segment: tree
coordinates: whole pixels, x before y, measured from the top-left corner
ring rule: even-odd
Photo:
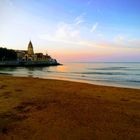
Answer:
[[[0,61],[14,60],[17,60],[17,54],[14,50],[0,47]]]

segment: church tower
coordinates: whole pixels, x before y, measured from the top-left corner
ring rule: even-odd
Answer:
[[[34,56],[34,52],[32,42],[30,41],[28,45],[28,55],[32,56],[33,54]]]

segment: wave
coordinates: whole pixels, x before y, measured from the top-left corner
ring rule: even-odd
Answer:
[[[117,79],[113,80],[109,79],[86,79],[90,81],[104,82],[108,82],[107,83],[109,82],[110,83],[114,82],[125,83],[123,82],[127,83],[131,83],[129,82],[136,83],[140,83],[140,80],[129,80],[119,79],[121,80]]]
[[[91,74],[104,75],[128,75],[130,74],[119,72],[83,72],[80,74]]]
[[[106,68],[88,68],[86,69],[93,70],[117,70],[128,69],[128,67],[106,67],[108,68],[104,67]]]
[[[87,70],[106,70],[104,71],[109,70],[114,70],[112,71],[117,70],[131,71],[139,71],[140,69],[136,68],[124,67],[109,67],[107,68],[87,68]]]

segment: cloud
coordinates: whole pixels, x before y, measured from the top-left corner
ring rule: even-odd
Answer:
[[[95,24],[94,23],[90,31],[91,32],[95,32],[95,31],[97,28],[99,24],[98,23],[97,21]]]
[[[85,22],[83,19],[77,19],[75,24],[77,25]]]
[[[83,46],[87,47],[102,48],[113,48],[124,47],[128,45],[126,44],[122,44],[119,42],[115,42],[117,41],[112,40],[112,42],[104,41],[97,41],[96,39],[96,41],[92,39],[90,39],[87,37],[83,37],[81,31],[82,33],[81,29],[82,30],[81,28],[77,28],[77,25],[73,24],[70,24],[63,22],[60,23],[59,22],[55,30],[50,32],[47,32],[44,34],[39,35],[39,38],[45,40],[53,42],[55,42],[67,44]],[[92,32],[95,31],[98,25],[98,23],[95,23],[92,28]],[[104,35],[98,33],[96,36],[101,38]]]
[[[86,14],[87,13],[83,13],[81,14],[75,18],[71,24],[69,23],[64,22],[60,22],[58,23],[55,31],[53,33],[52,31],[49,33],[47,33],[40,35],[39,36],[40,39],[49,40],[47,41],[61,42],[71,44],[76,44],[76,45],[80,44],[81,39],[82,41],[81,36],[81,26],[80,24],[84,22],[85,22],[84,17]]]
[[[71,24],[70,24],[63,23],[59,24],[56,30],[54,30],[56,31],[50,34],[48,33],[40,35],[39,38],[45,40],[53,42],[57,43],[56,42],[60,43],[69,44],[70,44],[74,46],[75,45],[87,47],[95,47],[99,48],[98,47],[100,48],[102,45],[101,44],[96,42],[92,40],[88,40],[87,38],[83,38],[80,33],[80,30],[76,29],[76,27],[75,26]]]
[[[97,36],[101,38],[102,37],[104,37],[104,34],[100,33],[98,33]]]
[[[48,33],[40,35],[39,38],[44,39],[50,41],[60,42],[72,44],[77,44],[75,43],[79,40],[80,36],[80,32],[79,34],[80,31],[76,29],[76,28],[73,24],[69,24],[62,22],[64,23],[59,23],[56,29],[53,33],[48,34]]]
[[[50,30],[50,32],[47,32],[38,36],[40,37],[38,38],[52,42],[54,42],[54,44],[64,45],[75,46],[81,46],[87,48],[85,47],[98,48],[108,49],[121,48],[136,48],[140,43],[140,41],[138,40],[134,40],[126,38],[126,36],[122,35],[116,35],[116,37],[110,41],[104,39],[104,34],[96,32],[98,33],[94,34],[95,38],[93,40],[93,37],[90,38],[88,35],[90,34],[89,31],[90,29],[91,34],[92,37],[94,35],[92,33],[96,31],[96,30],[99,25],[98,21],[94,24],[93,24],[91,29],[85,25],[83,26],[75,24],[75,20],[76,21],[80,20],[85,14],[81,14],[81,15],[74,19],[72,23],[61,22],[57,24],[56,25],[56,30],[54,26],[54,31]]]
[[[123,42],[127,40],[127,37],[123,35],[119,35],[115,36],[114,40],[117,42]]]
[[[84,17],[86,14],[87,13],[82,13],[82,14],[76,17],[74,21],[76,25],[78,25],[85,22]]]
[[[140,39],[129,39],[125,40],[124,44],[127,44],[127,47],[134,48],[140,48]]]
[[[122,46],[130,48],[139,48],[140,44],[140,39],[131,38],[127,35],[122,34],[124,35],[120,34],[118,36],[117,34],[114,38],[114,43],[119,44]]]
[[[97,47],[98,45],[97,43],[92,40],[88,40],[87,38],[83,38],[81,35],[80,28],[79,30],[76,28],[78,27],[73,24],[69,24],[62,22],[64,23],[59,23],[55,31],[51,33],[48,33],[40,35],[39,38],[45,40],[53,42],[57,42],[62,43],[76,45],[90,47]]]

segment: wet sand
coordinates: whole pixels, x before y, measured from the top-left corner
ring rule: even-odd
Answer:
[[[114,87],[100,86],[82,83],[54,80],[48,80],[36,78],[23,78],[7,76],[0,76],[0,140],[67,140],[116,140],[125,140],[123,139],[132,140],[140,140],[140,90],[134,89],[120,88]]]

